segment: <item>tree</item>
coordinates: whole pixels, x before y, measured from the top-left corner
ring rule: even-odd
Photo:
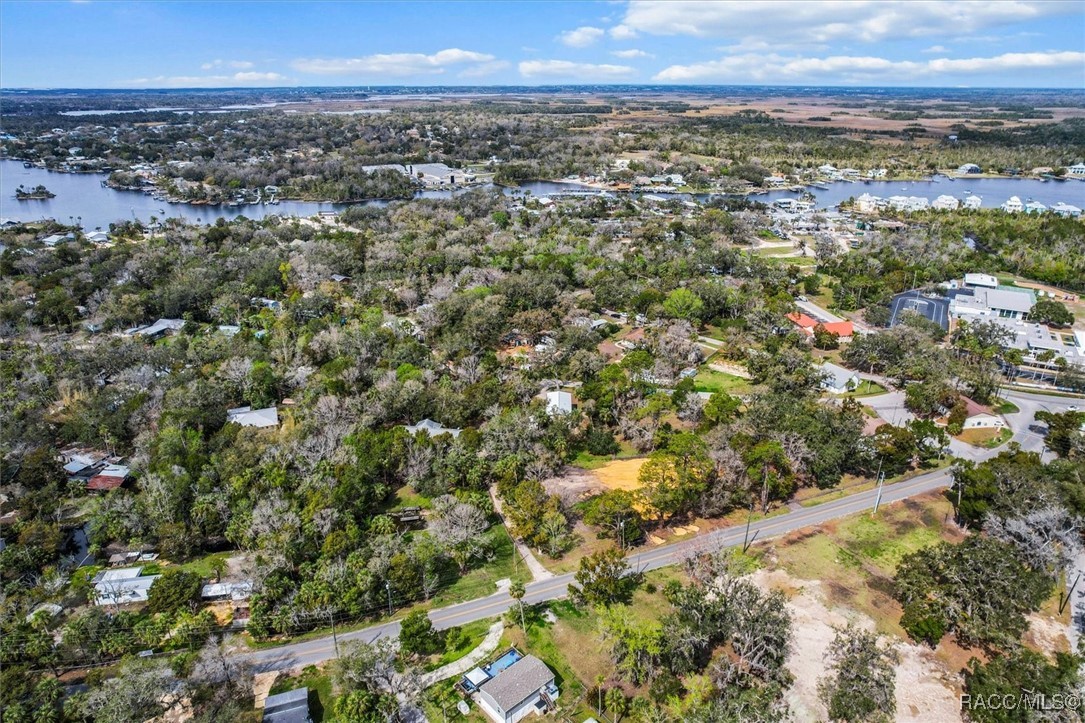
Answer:
[[[165,571],[161,576],[153,582],[148,592],[148,603],[146,608],[149,613],[172,613],[185,609],[194,609],[200,598],[201,580],[198,575],[179,569],[171,569]]]
[[[518,603],[522,629],[526,631],[526,625],[523,606],[523,599],[526,594],[526,586],[521,581],[515,581],[510,584],[509,591],[510,596]]]
[[[671,317],[685,320],[697,323],[704,308],[704,303],[698,295],[686,288],[680,287],[673,290],[663,302],[664,311]]]
[[[148,720],[162,714],[168,707],[169,696],[176,688],[177,682],[165,660],[155,660],[131,659],[123,664],[116,677],[105,680],[100,686],[92,688],[76,706],[90,720],[115,722]]]
[[[1039,299],[1028,313],[1029,321],[1060,326],[1068,326],[1074,323],[1074,316],[1063,303],[1050,299]]]
[[[601,528],[599,536],[616,538],[623,548],[640,537],[642,521],[640,514],[636,507],[636,497],[632,492],[625,490],[609,490],[588,500],[584,505],[583,522]]]
[[[614,723],[618,723],[621,719],[628,711],[628,700],[621,688],[613,687],[606,690],[604,697],[606,710],[610,713],[611,719]]]
[[[1083,451],[1082,428],[1085,423],[1085,412],[1079,411],[1074,411],[1058,413],[1042,410],[1035,414],[1036,421],[1044,422],[1048,429],[1045,441],[1046,446],[1061,457],[1069,457],[1074,449]]]
[[[827,330],[825,326],[819,323],[813,328],[813,344],[815,348],[822,350],[833,350],[839,348],[839,340],[840,336],[838,333]]]
[[[485,556],[489,550],[488,539],[483,535],[489,526],[485,512],[470,503],[460,501],[449,494],[434,499],[434,518],[429,527],[430,531],[441,546],[445,548],[458,564],[461,574],[466,572],[472,560]]]
[[[607,605],[628,600],[636,584],[635,578],[629,574],[628,565],[621,551],[612,548],[594,553],[582,559],[578,570],[574,576],[575,585],[570,590],[573,600],[582,605]]]
[[[1059,695],[1068,698],[1079,694],[1081,682],[1080,668],[1085,660],[1079,655],[1061,652],[1054,653],[1055,661],[1052,665],[1044,655],[1021,646],[1007,654],[998,656],[985,664],[973,657],[969,662],[965,677],[965,694],[962,698],[962,707],[967,713],[968,719],[985,723],[1001,723],[1020,720],[1015,711],[991,706],[989,701],[1017,700],[1024,690],[1042,700],[1053,700]],[[1060,719],[1056,713],[1054,719]]]
[[[434,629],[430,619],[424,610],[415,610],[408,614],[401,622],[399,637],[400,647],[404,652],[421,655],[429,655],[438,651],[440,647],[440,637]]]
[[[1027,567],[1019,559],[1014,546],[982,535],[972,535],[959,544],[944,542],[907,555],[898,567],[895,584],[895,596],[904,609],[900,624],[914,638],[934,645],[945,631],[953,631],[961,644],[999,647],[1015,643],[1027,628],[1026,615],[1038,609],[1052,589],[1053,579],[1044,572]]]
[[[879,647],[877,635],[849,626],[838,630],[828,650],[826,667],[829,673],[818,682],[819,695],[827,707],[830,720],[855,722],[864,721],[892,721],[895,711],[895,666],[899,661],[899,654],[891,647]]]

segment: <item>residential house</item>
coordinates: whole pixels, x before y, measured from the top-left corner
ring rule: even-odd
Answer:
[[[93,243],[105,243],[109,241],[109,235],[105,232],[97,231],[85,234],[86,240]]]
[[[93,582],[95,590],[95,605],[121,605],[147,602],[150,588],[154,582],[161,575],[151,575],[143,576],[141,567],[123,568],[104,570],[94,577]]]
[[[308,701],[308,690],[306,686],[275,695],[270,695],[265,698],[262,719],[263,723],[311,723]]]
[[[1055,214],[1066,217],[1079,217],[1082,212],[1081,208],[1063,202],[1059,202],[1050,208]]]
[[[965,405],[966,409],[966,418],[963,424],[963,429],[979,429],[1002,428],[1006,427],[1006,422],[1000,415],[996,415],[990,408],[979,404],[970,398],[963,396],[961,398]]]
[[[907,212],[913,212],[925,210],[929,207],[929,202],[927,198],[914,196],[892,196],[887,199],[888,205],[892,208]]]
[[[246,600],[251,596],[253,589],[253,584],[250,580],[243,582],[223,582],[207,584],[203,585],[201,589],[201,599],[210,601],[219,600],[231,600],[236,602]]]
[[[253,410],[251,406],[244,406],[227,410],[227,422],[238,424],[243,427],[265,428],[278,426],[280,422],[276,406],[261,409]]]
[[[546,393],[546,411],[551,416],[555,416],[572,413],[573,409],[573,396],[569,392],[561,391],[551,391]]]
[[[126,466],[114,464],[107,464],[104,466],[96,469],[95,474],[88,479],[85,485],[86,490],[92,492],[107,492],[120,488],[130,478],[130,469]]]
[[[830,362],[825,362],[819,369],[826,375],[821,384],[822,389],[832,394],[843,394],[852,391],[858,387],[860,380],[857,374],[845,368]]]
[[[1085,163],[1080,162],[1070,166],[1066,169],[1068,174],[1074,176],[1085,176]]]
[[[978,174],[983,171],[979,165],[972,163],[966,163],[958,167],[957,172],[959,174],[965,175],[970,174]]]
[[[482,710],[496,723],[515,723],[531,713],[545,712],[553,707],[553,702],[558,696],[554,673],[538,658],[532,655],[526,655],[478,685],[477,702]]]
[[[955,197],[948,195],[940,195],[931,204],[931,208],[938,210],[955,210],[959,207],[960,203]]]
[[[183,329],[186,325],[186,321],[182,319],[169,319],[161,318],[151,324],[146,326],[130,328],[124,332],[127,336],[136,336],[153,341],[172,334]]]
[[[826,322],[820,321],[800,312],[792,312],[786,316],[791,321],[805,334],[811,338],[814,334],[814,329],[820,325],[828,332],[837,334],[844,341],[850,340],[854,333],[853,323],[850,321]]]
[[[859,212],[864,213],[873,213],[877,211],[880,205],[881,199],[865,192],[856,199],[856,207]]]
[[[836,167],[830,164],[824,164],[819,166],[817,170],[819,174],[826,175],[833,175],[838,172]]]
[[[1048,210],[1048,206],[1036,201],[1030,201],[1025,203],[1024,209],[1026,213],[1032,214],[1033,213],[1042,213]]]
[[[420,432],[425,432],[431,437],[436,437],[445,434],[450,434],[453,438],[458,437],[462,430],[458,428],[448,428],[437,422],[428,418],[420,421],[413,425],[405,425],[406,431],[414,437]]]
[[[1018,196],[1011,196],[1007,201],[1002,204],[1000,208],[1005,212],[1010,213],[1016,213],[1024,210],[1024,205]]]
[[[982,197],[974,194],[966,197],[962,203],[962,208],[968,210],[977,210],[982,208]]]

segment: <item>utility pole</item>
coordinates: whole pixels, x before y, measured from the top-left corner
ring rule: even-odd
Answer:
[[[619,540],[620,550],[624,552],[624,532],[625,520],[623,519],[619,521]]]
[[[1060,597],[1059,614],[1061,615],[1064,611],[1066,606],[1072,598],[1073,592],[1081,578],[1081,573],[1079,572],[1073,583],[1065,594],[1060,592]]]
[[[885,477],[884,473],[879,475],[879,479],[876,498],[874,507],[873,514],[876,514],[882,497],[882,493],[884,482]]]
[[[392,614],[392,600],[390,586],[390,582],[386,580],[385,586],[386,588],[388,600],[388,615],[391,616]]]
[[[742,549],[744,554],[746,553],[756,537],[757,533],[754,534],[754,538],[752,540],[749,535],[752,521],[752,516],[754,505],[752,500],[748,512],[748,516],[743,545]]]
[[[337,660],[340,656],[337,638],[337,633],[335,625],[335,617],[333,608],[328,607],[329,619],[331,625],[334,647]]]

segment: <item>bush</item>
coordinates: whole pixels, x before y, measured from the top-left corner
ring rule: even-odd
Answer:
[[[198,575],[179,569],[168,570],[153,582],[148,592],[148,602],[146,610],[151,613],[172,613],[184,609],[194,609],[196,604],[200,600],[201,579]]]
[[[415,610],[406,616],[401,623],[399,639],[401,649],[406,652],[421,655],[428,655],[440,652],[442,644],[441,636],[434,629],[432,623],[424,610]]]

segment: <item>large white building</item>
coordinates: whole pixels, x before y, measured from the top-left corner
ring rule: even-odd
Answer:
[[[990,288],[980,287],[961,288],[951,292],[949,311],[955,318],[971,318],[996,317],[1004,319],[1024,319],[1035,304],[1034,291],[1023,289],[1011,289],[1004,287]]]
[[[939,210],[955,210],[959,207],[960,203],[955,197],[948,195],[939,195],[931,204],[931,208]]]
[[[1016,213],[1024,210],[1024,205],[1018,196],[1012,196],[1000,206],[1002,210],[1008,213]]]

